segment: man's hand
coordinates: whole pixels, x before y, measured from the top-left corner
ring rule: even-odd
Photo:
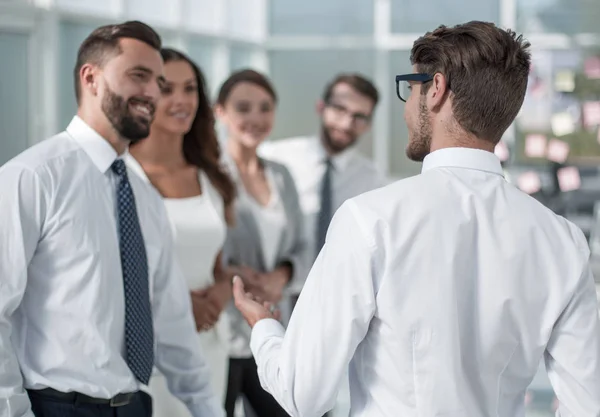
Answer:
[[[263,319],[272,318],[276,320],[280,320],[280,314],[279,310],[275,309],[273,304],[269,302],[263,302],[257,297],[248,292],[245,292],[244,283],[240,277],[236,276],[233,281],[233,293],[236,306],[250,326],[253,328],[257,322]]]

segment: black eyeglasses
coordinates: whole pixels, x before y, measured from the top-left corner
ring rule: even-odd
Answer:
[[[404,102],[408,100],[410,93],[412,89],[411,82],[417,82],[424,83],[429,82],[433,80],[433,76],[423,73],[413,73],[411,74],[396,75],[396,89],[398,98]]]
[[[368,126],[371,120],[371,116],[366,114],[360,113],[353,113],[343,105],[332,101],[328,101],[325,105],[335,113],[337,117],[348,116],[351,118],[356,127],[362,128],[363,127]]]

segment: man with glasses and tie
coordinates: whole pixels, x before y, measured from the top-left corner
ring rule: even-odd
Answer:
[[[344,73],[338,75],[327,84],[323,96],[317,103],[317,109],[320,119],[320,131],[318,136],[299,137],[277,140],[263,144],[260,150],[261,154],[270,159],[275,160],[287,166],[295,181],[305,219],[308,264],[312,265],[323,246],[330,222],[336,210],[348,199],[386,184],[386,180],[382,174],[369,159],[359,153],[356,146],[360,138],[370,130],[374,112],[379,99],[378,91],[371,81],[357,73]],[[292,294],[292,309],[302,288],[297,282],[296,287],[288,289]]]
[[[315,260],[324,243],[327,229],[333,215],[343,202],[352,197],[379,187],[386,183],[382,174],[369,159],[360,154],[355,147],[360,138],[370,130],[374,111],[379,99],[378,91],[371,81],[359,74],[349,74],[344,73],[336,76],[326,87],[322,98],[317,102],[317,109],[320,119],[320,127],[318,136],[298,137],[271,141],[262,145],[260,149],[261,155],[287,165],[296,183],[305,219],[306,235],[310,265]],[[293,288],[298,293],[302,288]]]
[[[194,417],[222,417],[225,412],[210,389],[210,376],[197,339],[187,287],[174,262],[169,225],[162,200],[154,190],[127,171],[123,158],[129,144],[147,137],[160,93],[163,65],[160,53],[161,41],[155,31],[140,21],[97,28],[80,46],[74,73],[78,112],[65,131],[30,148],[0,168],[0,416],[8,417],[150,417],[152,413],[151,399],[139,389],[148,383],[155,365],[167,377],[171,391],[185,403]]]

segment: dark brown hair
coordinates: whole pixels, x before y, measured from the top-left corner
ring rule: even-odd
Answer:
[[[215,119],[208,96],[205,78],[199,68],[191,59],[181,52],[168,48],[162,48],[161,54],[165,64],[175,61],[184,61],[190,65],[196,77],[198,98],[198,108],[190,130],[184,135],[183,144],[183,153],[186,160],[189,164],[196,166],[204,171],[223,199],[225,206],[225,216],[227,223],[231,225],[234,219],[233,205],[236,195],[236,187],[221,163],[221,151],[215,128]]]
[[[120,39],[127,38],[135,39],[144,42],[156,50],[160,50],[161,46],[161,41],[160,37],[150,26],[138,21],[128,21],[124,23],[103,26],[94,30],[83,42],[80,46],[78,51],[76,64],[74,70],[74,84],[77,102],[79,103],[81,92],[81,88],[79,78],[79,73],[81,69],[86,63],[102,66],[106,60],[121,53],[122,51],[119,44]]]
[[[362,75],[356,73],[352,74],[346,73],[338,75],[331,81],[326,86],[323,96],[323,102],[328,103],[333,93],[335,87],[340,84],[347,84],[351,87],[358,93],[369,98],[373,101],[373,107],[375,107],[379,100],[379,94],[377,89],[373,83]]]
[[[525,96],[530,65],[529,43],[512,31],[500,29],[491,23],[473,21],[450,28],[442,25],[432,32],[429,32],[415,42],[411,52],[411,63],[417,67],[418,72],[433,75],[440,73],[445,76],[451,97],[454,116],[459,125],[467,132],[479,138],[497,143],[518,114]],[[421,90],[424,95],[432,83],[426,83]]]
[[[266,76],[256,71],[249,69],[242,69],[231,74],[222,85],[217,96],[217,104],[224,106],[231,92],[236,85],[243,82],[254,84],[262,88],[273,98],[274,102],[277,102],[277,96],[274,88]]]

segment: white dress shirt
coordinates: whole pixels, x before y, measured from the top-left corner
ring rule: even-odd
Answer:
[[[316,234],[317,222],[321,204],[320,192],[322,179],[326,169],[327,154],[318,137],[297,137],[266,142],[259,147],[259,153],[266,158],[284,164],[289,170],[296,184],[305,220],[307,252],[311,258],[307,260],[312,264],[316,256]],[[332,197],[332,208],[334,212],[348,199],[380,187],[386,184],[386,180],[370,160],[364,157],[353,147],[347,149],[331,158],[333,169],[331,181]]]
[[[116,192],[117,178],[110,167],[118,155],[108,143],[79,118],[75,117],[66,131],[33,146],[0,168],[0,416],[33,417],[25,389],[42,389],[48,387],[65,392],[76,391],[96,398],[110,398],[120,393],[136,391],[141,387],[124,360],[124,295],[116,213]],[[220,416],[225,414],[210,387],[210,375],[195,331],[187,286],[174,261],[170,228],[163,203],[158,193],[130,171],[129,178],[134,194],[148,258],[150,293],[155,330],[155,364],[169,380],[173,393],[185,403],[195,417]]]
[[[559,416],[588,417],[600,415],[600,329],[596,293],[588,262],[589,250],[580,230],[504,180],[499,160],[491,153],[474,149],[455,148],[439,150],[426,157],[421,174],[349,200],[337,212],[329,229],[327,241],[310,273],[286,332],[272,319],[259,321],[253,329],[251,344],[262,384],[292,416],[319,416],[332,407],[339,381],[349,366],[352,416],[523,417],[525,392],[544,357],[552,385],[560,402]]]

